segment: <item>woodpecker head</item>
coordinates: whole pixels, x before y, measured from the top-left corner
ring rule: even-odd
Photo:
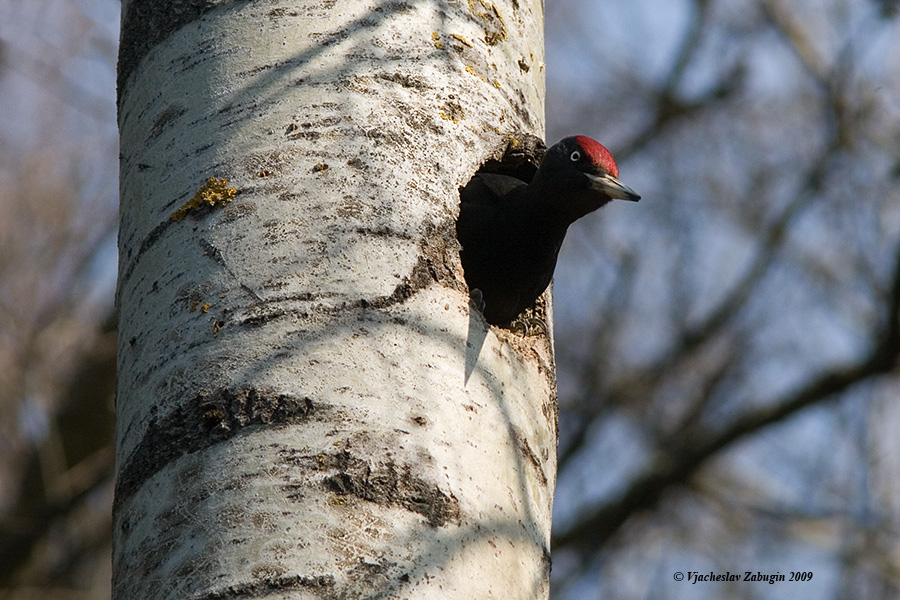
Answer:
[[[568,206],[566,211],[576,219],[604,205],[613,199],[621,199],[636,201],[640,199],[640,195],[618,180],[618,167],[610,152],[601,144],[587,136],[580,135],[565,138],[547,150],[535,179],[542,179],[543,183],[565,192]]]

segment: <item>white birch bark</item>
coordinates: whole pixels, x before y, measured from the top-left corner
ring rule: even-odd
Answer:
[[[121,191],[117,427],[118,476],[114,520],[114,597],[121,600],[144,598],[539,598],[548,596],[550,518],[556,451],[554,364],[548,336],[524,336],[487,326],[470,311],[455,235],[459,188],[512,131],[543,135],[543,25],[540,1],[299,1],[125,0],[120,68]],[[170,219],[211,177],[227,178],[238,194],[228,204],[184,209],[180,221]]]

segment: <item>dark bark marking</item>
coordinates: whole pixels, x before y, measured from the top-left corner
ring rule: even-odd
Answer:
[[[544,472],[543,465],[541,461],[531,448],[526,435],[518,428],[514,428],[515,442],[520,453],[526,460],[527,464],[531,465],[540,479],[542,485],[546,486],[548,482],[547,476]]]
[[[209,392],[202,392],[163,417],[152,418],[141,441],[125,461],[117,479],[114,504],[119,505],[133,495],[143,483],[171,462],[185,455],[195,453],[232,438],[250,426],[286,426],[306,421],[314,408],[312,400],[307,397],[298,398],[287,394],[253,388],[231,389],[224,388]]]
[[[424,516],[431,527],[440,527],[459,518],[458,502],[452,494],[447,495],[436,486],[412,474],[409,466],[400,466],[391,461],[384,463],[371,463],[355,456],[346,451],[330,455],[320,455],[316,457],[318,468],[334,472],[324,478],[324,484],[331,491],[339,495],[352,495],[377,504],[400,506]]]
[[[484,28],[484,42],[490,46],[494,46],[508,39],[508,33],[505,23],[496,6],[492,3],[482,0],[478,3],[470,2],[470,8],[473,14],[479,18],[479,24]]]
[[[236,598],[262,598],[281,590],[299,589],[304,588],[318,597],[327,598],[334,598],[335,579],[332,575],[311,576],[289,575],[269,577],[263,580],[233,585],[222,589],[209,592],[201,596],[195,596],[196,600],[230,600]]]
[[[421,254],[412,269],[389,295],[363,298],[334,307],[316,307],[306,311],[283,308],[282,304],[287,301],[311,302],[325,295],[306,292],[270,301],[261,301],[247,307],[242,313],[231,318],[231,323],[256,327],[264,325],[273,320],[284,317],[305,318],[314,313],[330,315],[340,315],[348,311],[370,309],[384,309],[402,303],[433,283],[465,292],[466,287],[455,275],[454,264],[458,259],[458,245],[456,241],[455,224],[452,219],[440,224],[427,226],[420,242]],[[406,233],[386,227],[356,230],[359,234],[395,237],[410,239]]]
[[[172,104],[162,112],[154,123],[149,134],[150,139],[158,137],[165,129],[168,124],[174,121],[185,113],[186,109],[182,106],[178,104]]]
[[[407,73],[398,72],[391,73],[383,72],[376,75],[377,78],[387,81],[393,82],[407,88],[412,88],[420,91],[424,91],[432,88],[425,81],[414,75]]]

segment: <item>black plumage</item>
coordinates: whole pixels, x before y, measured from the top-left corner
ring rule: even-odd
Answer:
[[[530,184],[509,175],[478,173],[460,192],[460,212],[456,227],[465,277],[473,297],[480,291],[484,316],[490,324],[503,325],[512,321],[541,295],[550,283],[567,229],[573,222],[616,198],[637,201],[641,196],[617,180],[618,168],[608,149],[587,136],[572,136],[564,139],[548,149]]]

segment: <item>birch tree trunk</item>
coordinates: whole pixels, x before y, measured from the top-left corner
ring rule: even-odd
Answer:
[[[470,311],[455,235],[459,188],[513,131],[543,135],[543,21],[539,0],[464,1],[124,0],[119,73],[121,183],[116,499],[114,509],[114,598],[543,598],[548,590],[550,513],[555,475],[556,414],[554,367],[549,335],[528,336],[490,327]]]

